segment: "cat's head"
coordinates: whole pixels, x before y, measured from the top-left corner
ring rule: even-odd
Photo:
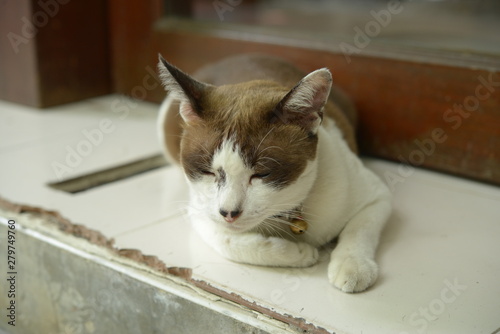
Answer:
[[[160,73],[166,89],[180,101],[179,111],[184,122],[181,142],[180,161],[193,193],[193,201],[199,211],[213,221],[233,231],[245,231],[255,228],[265,219],[298,207],[307,196],[316,178],[318,131],[322,120],[323,108],[329,95],[331,84],[331,73],[326,69],[321,69],[308,74],[290,90],[272,81],[252,81],[228,86],[215,86],[197,81],[160,57]]]

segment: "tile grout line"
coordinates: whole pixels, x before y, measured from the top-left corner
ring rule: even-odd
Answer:
[[[115,235],[111,236],[114,239],[128,235],[145,228],[149,228],[155,226],[155,225],[159,225],[172,219],[177,217],[176,213],[171,215],[167,216],[148,223],[128,230],[127,231],[123,231]]]

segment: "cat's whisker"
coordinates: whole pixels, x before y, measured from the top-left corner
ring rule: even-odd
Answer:
[[[279,228],[280,227],[284,227],[280,225],[284,225],[290,227],[295,227],[295,224],[287,220],[277,217],[270,217],[272,218],[268,218],[268,221],[280,224]],[[273,226],[275,226],[274,224]]]
[[[256,153],[257,151],[257,155],[260,155],[259,149],[262,144],[267,137],[274,129],[274,128],[273,126],[261,140],[259,144],[255,150]]]
[[[269,160],[275,162],[276,164],[281,166],[282,164],[278,161],[276,159],[269,157],[266,156],[258,158],[261,160],[266,160],[264,159]]]
[[[263,222],[262,221],[261,226],[266,228],[267,234],[274,236],[277,236],[284,239],[284,235],[286,235],[291,238],[295,239],[296,237],[291,233],[281,226],[276,224],[273,224],[273,222],[269,220],[267,220]]]
[[[258,153],[258,154],[260,158],[260,155],[264,154],[262,153],[269,149],[279,149],[283,151],[283,148],[278,146],[269,146],[265,148]]]
[[[268,222],[264,222],[258,226],[262,229],[263,233],[268,235],[273,236],[282,237],[282,236],[277,229],[275,229],[272,225],[267,223]]]
[[[291,143],[292,143],[296,144],[301,142],[309,138],[308,136],[302,136],[301,138],[297,139],[298,138],[293,138],[291,139]]]

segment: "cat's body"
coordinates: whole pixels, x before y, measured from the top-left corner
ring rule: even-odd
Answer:
[[[191,201],[188,210],[191,221],[203,239],[222,255],[234,261],[258,265],[303,267],[313,265],[318,259],[317,247],[339,236],[339,242],[332,254],[327,276],[333,284],[346,292],[361,291],[372,285],[377,276],[377,266],[373,260],[380,232],[391,211],[390,194],[379,178],[363,166],[356,154],[354,135],[355,112],[347,98],[335,89],[331,89],[331,75],[327,69],[318,70],[306,76],[296,68],[278,59],[254,55],[234,57],[204,68],[196,75],[198,82],[162,60],[160,70],[167,89],[171,92],[162,105],[158,124],[161,139],[167,158],[180,164],[186,174],[191,191]],[[299,217],[308,223],[304,234],[292,234],[288,228],[289,218]]]

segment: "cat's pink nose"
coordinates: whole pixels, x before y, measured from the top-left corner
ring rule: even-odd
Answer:
[[[220,208],[219,212],[224,218],[226,222],[232,223],[233,222],[240,216],[242,211],[241,210],[229,211],[228,211],[221,209]]]

